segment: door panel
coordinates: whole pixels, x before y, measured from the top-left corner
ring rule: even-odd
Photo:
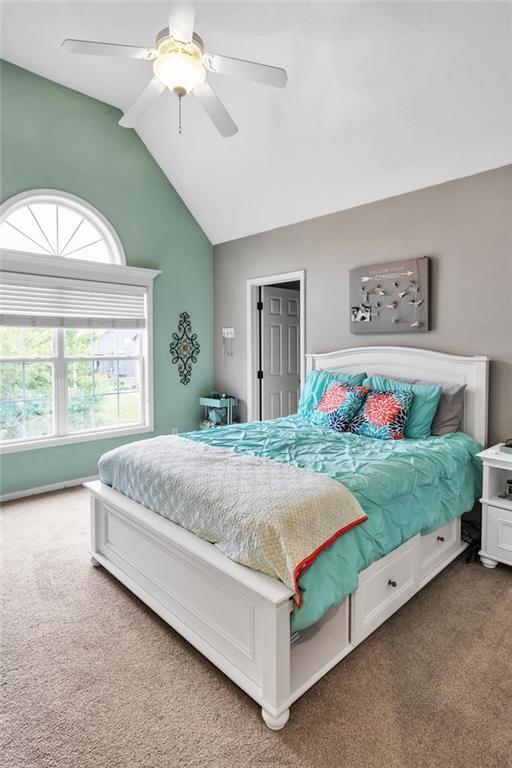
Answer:
[[[299,375],[299,325],[288,325],[288,359],[287,374],[297,376]]]
[[[291,298],[287,299],[287,314],[290,318],[294,317],[299,318],[299,297],[296,298]]]
[[[282,392],[271,392],[270,395],[270,412],[268,418],[272,419],[279,418],[282,414]]]
[[[277,418],[296,413],[300,387],[300,300],[299,291],[265,286],[261,292],[263,304],[261,329],[262,333],[261,344],[263,377],[262,382],[262,420]]]
[[[282,338],[282,325],[271,324],[269,327],[269,331],[268,336],[270,344],[269,357],[269,366],[267,367],[268,375],[273,376],[281,377],[283,373],[282,364],[282,355],[283,351]]]
[[[288,413],[291,414],[296,413],[298,404],[299,396],[299,390],[288,392]]]
[[[269,298],[269,306],[268,311],[270,315],[275,316],[282,316],[283,312],[282,311],[282,297],[279,297],[272,295]]]

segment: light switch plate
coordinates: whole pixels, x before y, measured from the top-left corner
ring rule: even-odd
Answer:
[[[223,338],[229,339],[233,339],[235,336],[235,329],[233,328],[223,328],[222,330],[222,334]]]

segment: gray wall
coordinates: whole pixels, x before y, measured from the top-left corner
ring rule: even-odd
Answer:
[[[490,416],[490,442],[512,437],[512,165],[495,170],[219,245],[215,247],[215,372],[217,389],[238,395],[244,402],[246,393],[246,278],[306,269],[306,352],[326,352],[350,346],[385,344],[423,347],[455,354],[485,354],[491,358]],[[355,336],[349,331],[349,268],[380,262],[426,255],[432,257],[432,331],[424,334],[402,334]],[[223,359],[221,333],[222,326],[235,326],[236,334],[232,357]]]

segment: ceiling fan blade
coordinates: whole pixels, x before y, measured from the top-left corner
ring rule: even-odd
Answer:
[[[195,87],[192,92],[200,102],[206,112],[215,125],[219,132],[224,137],[228,137],[233,135],[238,132],[238,128],[221,102],[211,87],[208,83],[202,83]]]
[[[122,127],[127,127],[134,128],[139,119],[142,115],[164,90],[166,86],[159,80],[155,76],[153,78],[135,101],[125,113],[119,122]]]
[[[285,70],[281,68],[235,58],[209,53],[204,53],[203,62],[211,72],[238,77],[251,81],[257,82],[276,87],[284,88],[287,82],[287,75]]]
[[[108,56],[115,56],[147,60],[156,59],[156,50],[127,45],[72,39],[67,39],[62,42],[61,47],[74,54],[82,54]]]
[[[188,3],[172,3],[169,7],[169,32],[173,37],[182,42],[190,42],[193,38],[195,15],[195,10],[194,6]]]

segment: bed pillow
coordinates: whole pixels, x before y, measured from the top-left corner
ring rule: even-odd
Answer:
[[[431,427],[431,435],[440,436],[450,433],[456,432],[461,429],[464,409],[464,397],[466,386],[465,384],[441,384],[442,390],[438,406]]]
[[[340,432],[349,431],[351,422],[360,408],[370,390],[369,388],[361,386],[353,386],[342,383],[333,383],[326,389],[314,411],[308,416],[308,420],[314,424]]]
[[[314,411],[328,387],[333,384],[338,383],[347,384],[353,386],[361,385],[367,374],[366,373],[350,374],[320,370],[310,371],[307,377],[304,387],[301,394],[298,406],[298,414],[307,420]]]
[[[437,385],[441,386],[441,396],[431,426],[431,434],[435,436],[440,436],[458,431],[462,428],[464,408],[464,395],[467,384],[455,384],[436,381],[423,381],[420,379],[411,379],[399,377],[396,381],[429,386]]]
[[[370,391],[363,404],[350,424],[350,431],[356,434],[379,439],[403,439],[405,427],[414,398],[413,392],[405,390],[397,390],[393,391]]]
[[[382,392],[391,391],[402,391],[411,392],[414,396],[405,427],[405,437],[416,439],[427,438],[431,433],[431,426],[441,395],[441,385],[416,384],[399,380],[391,379],[381,376],[372,376],[365,379],[363,384],[374,390]]]

